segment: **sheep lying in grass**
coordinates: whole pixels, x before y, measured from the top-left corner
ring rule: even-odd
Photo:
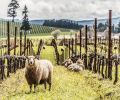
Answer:
[[[73,61],[69,58],[67,59],[63,62],[63,64],[66,68],[67,67],[73,63]]]
[[[83,71],[84,70],[84,66],[82,61],[83,60],[79,59],[75,62],[77,63],[74,63],[68,66],[68,70],[71,70],[76,72]]]
[[[44,84],[45,90],[46,88],[46,83],[50,84],[49,85],[49,92],[51,89],[51,81],[53,70],[53,66],[51,62],[47,60],[39,60],[37,59],[33,56],[29,56],[28,58],[27,56],[26,62],[25,73],[25,77],[29,86],[30,86],[30,93],[32,89],[32,85],[34,85],[34,93],[36,90],[36,86],[39,84]]]

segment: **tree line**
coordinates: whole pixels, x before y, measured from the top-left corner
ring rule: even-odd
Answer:
[[[54,20],[45,20],[44,24],[42,25],[45,26],[56,27],[60,28],[73,29],[80,29],[84,27],[83,25],[79,25],[78,22],[70,20],[56,20],[52,19]]]

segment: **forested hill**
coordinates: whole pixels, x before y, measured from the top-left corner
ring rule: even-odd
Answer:
[[[45,20],[44,24],[42,25],[45,26],[56,27],[70,29],[79,29],[85,26],[81,25],[79,25],[77,21],[67,20]]]

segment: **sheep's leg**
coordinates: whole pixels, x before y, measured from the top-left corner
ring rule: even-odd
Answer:
[[[46,91],[46,79],[44,82],[44,87]]]
[[[36,86],[38,85],[34,84],[34,94],[36,91]]]
[[[32,85],[28,86],[30,87],[30,94],[32,90]]]
[[[47,82],[49,85],[49,92],[51,89],[51,77],[50,75],[47,81]]]
[[[51,81],[49,84],[49,92],[51,89]]]

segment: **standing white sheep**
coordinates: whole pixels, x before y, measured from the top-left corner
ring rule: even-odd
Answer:
[[[46,88],[46,83],[50,84],[49,85],[49,91],[51,90],[51,86],[52,82],[51,82],[53,70],[53,66],[51,62],[47,60],[39,60],[37,59],[33,56],[29,56],[28,58],[27,56],[26,62],[25,73],[25,77],[29,86],[30,86],[30,93],[32,89],[32,85],[34,85],[34,92],[36,92],[36,86],[39,84],[44,84],[45,90]]]

